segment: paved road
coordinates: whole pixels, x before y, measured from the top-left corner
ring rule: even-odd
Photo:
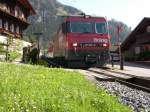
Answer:
[[[97,76],[102,78],[105,79],[109,78],[109,77],[104,75],[103,73],[104,73],[114,76],[123,78],[122,77],[122,76],[126,79],[130,77],[137,77],[146,79],[150,80],[150,66],[146,66],[134,63],[125,62],[124,70],[120,70],[120,66],[119,64],[115,64],[113,69],[109,63],[107,66],[108,67],[111,69],[104,70],[100,68],[91,68],[88,70],[93,70],[98,72],[100,73],[95,73],[91,71],[79,69],[65,69],[68,70],[73,71],[77,71],[84,75],[89,76]]]
[[[150,66],[146,66],[134,63],[125,62],[124,70],[122,71],[118,69],[120,68],[119,64],[115,64],[114,69],[114,71],[119,72],[120,72],[133,75],[140,77],[144,77],[150,79]],[[107,67],[111,68],[111,66],[112,65],[108,64]]]

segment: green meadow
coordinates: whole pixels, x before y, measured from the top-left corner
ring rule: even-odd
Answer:
[[[72,72],[66,71],[60,68],[45,68],[40,66],[22,65],[17,65],[4,63],[0,63],[0,112],[131,112],[131,110],[127,107],[119,103],[118,104],[117,98],[108,95],[104,90],[97,87],[93,84],[87,80],[86,81],[85,77],[80,74],[76,72]]]

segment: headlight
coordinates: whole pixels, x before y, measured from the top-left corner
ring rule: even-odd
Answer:
[[[103,47],[107,47],[107,44],[105,43],[104,42]]]
[[[77,43],[73,43],[73,47],[77,47],[79,45]]]

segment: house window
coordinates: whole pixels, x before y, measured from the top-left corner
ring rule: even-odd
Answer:
[[[14,25],[11,23],[9,26],[9,31],[14,32]]]
[[[20,26],[19,31],[19,33],[22,34],[22,28]]]
[[[24,19],[25,19],[25,17],[23,13],[22,14],[21,18]]]
[[[1,2],[0,4],[0,8],[2,9],[3,8],[3,4]]]
[[[13,15],[15,15],[15,12],[14,7],[10,7],[10,13]]]
[[[16,6],[15,9],[15,16],[18,17],[19,15],[19,7]]]
[[[5,30],[9,30],[9,26],[8,21],[3,21],[3,27]]]
[[[10,13],[10,8],[7,4],[6,9],[7,7],[6,11]]]
[[[6,23],[5,27],[6,25],[5,29],[8,30],[9,30],[9,24],[7,20]]]
[[[2,19],[0,17],[0,28],[2,28]]]
[[[19,8],[18,14],[19,12],[19,17],[22,18],[22,12]]]
[[[13,23],[11,26],[11,32],[15,32],[15,27]]]
[[[7,5],[5,4],[3,4],[2,8],[3,10],[7,10]]]
[[[140,51],[140,47],[135,47],[135,54],[140,54],[141,50]]]
[[[16,29],[16,33],[19,33],[19,26],[17,26]]]
[[[3,28],[6,29],[6,21],[3,20]]]
[[[150,31],[150,26],[147,26],[146,32],[149,33]]]

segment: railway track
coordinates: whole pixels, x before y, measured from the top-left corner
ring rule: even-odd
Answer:
[[[118,82],[132,88],[148,92],[150,92],[150,80],[144,79],[145,78],[136,77],[122,73],[113,72],[103,68],[91,68],[87,70],[78,70],[79,72],[90,75],[94,76],[96,80],[101,81],[107,81]]]

